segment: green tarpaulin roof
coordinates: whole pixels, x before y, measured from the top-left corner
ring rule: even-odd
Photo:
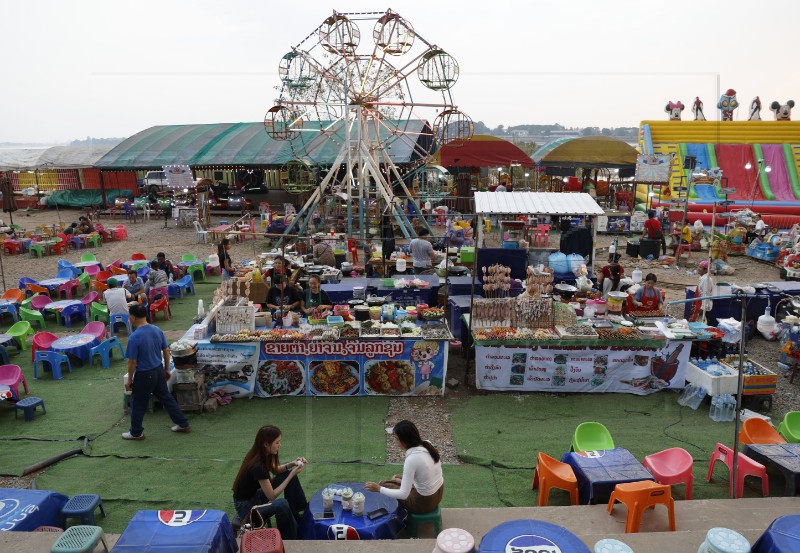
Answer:
[[[290,141],[272,139],[265,130],[262,122],[248,123],[230,123],[162,126],[151,127],[125,140],[100,159],[94,166],[103,169],[160,169],[164,164],[187,164],[193,166],[279,166],[294,158]],[[396,122],[395,126],[407,132],[408,140],[394,140],[391,144],[390,155],[395,164],[409,163],[413,155],[412,143],[427,124],[423,120]],[[309,160],[313,164],[328,165],[333,163],[341,147],[342,139],[334,137],[328,140],[323,147],[314,149]],[[381,128],[382,139],[389,136],[389,130]]]

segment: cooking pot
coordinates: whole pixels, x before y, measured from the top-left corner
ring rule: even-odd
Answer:
[[[467,267],[463,266],[451,266],[448,268],[448,272],[453,275],[462,275],[466,274],[469,270]]]
[[[382,306],[386,301],[386,297],[376,296],[369,296],[367,299],[367,305],[370,307],[378,306]]]
[[[369,306],[363,304],[355,307],[354,312],[355,320],[360,321],[367,321],[370,317],[370,313]]]
[[[312,265],[305,268],[306,272],[310,274],[322,274],[324,271],[325,267],[323,266],[316,265]]]
[[[568,300],[571,299],[574,294],[578,291],[576,287],[565,283],[561,283],[554,286],[554,288],[558,293],[559,295]]]

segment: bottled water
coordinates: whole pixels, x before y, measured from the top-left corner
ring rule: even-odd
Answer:
[[[726,402],[725,416],[722,420],[729,421],[733,421],[735,417],[736,409],[736,402],[735,398],[731,395],[726,395],[727,404]]]
[[[695,393],[688,399],[687,406],[694,410],[696,410],[705,398],[706,394],[706,390],[702,387],[698,386],[695,390]]]
[[[689,400],[696,392],[696,387],[692,384],[688,384],[683,390],[678,400],[678,404],[682,406],[686,406],[688,404]]]
[[[719,421],[720,401],[720,396],[713,396],[712,398],[710,411],[709,416],[713,421],[717,422]]]

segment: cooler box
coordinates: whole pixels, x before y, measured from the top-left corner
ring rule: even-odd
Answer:
[[[475,261],[475,247],[470,247],[465,246],[461,248],[459,253],[460,261],[463,263],[471,263]]]
[[[736,395],[738,386],[738,374],[729,375],[715,376],[703,370],[691,362],[688,361],[685,376],[685,380],[695,385],[703,388],[710,396],[715,396],[727,394],[732,395]]]

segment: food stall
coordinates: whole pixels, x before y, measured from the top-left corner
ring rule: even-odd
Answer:
[[[453,337],[444,319],[444,310],[421,305],[398,310],[394,304],[375,305],[346,303],[334,306],[333,315],[314,314],[306,320],[300,320],[298,314],[287,316],[273,325],[270,317],[261,316],[257,307],[249,300],[251,281],[225,281],[215,293],[210,310],[201,322],[192,326],[182,339],[196,342],[196,370],[203,373],[209,392],[222,391],[235,397],[269,397],[283,395],[310,396],[443,395],[446,376],[449,342]]]

